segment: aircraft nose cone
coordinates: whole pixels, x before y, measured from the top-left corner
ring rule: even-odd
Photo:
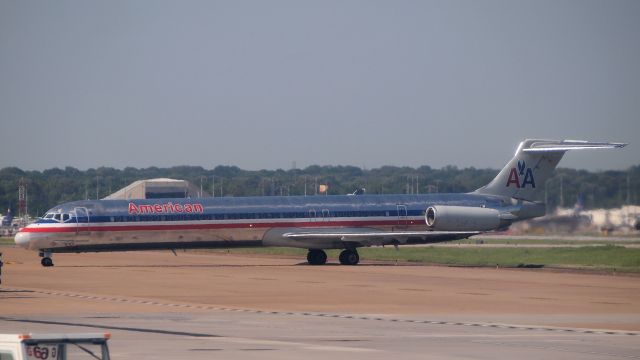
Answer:
[[[30,238],[30,234],[28,233],[23,232],[19,232],[15,235],[14,240],[17,246],[25,248],[29,248]]]

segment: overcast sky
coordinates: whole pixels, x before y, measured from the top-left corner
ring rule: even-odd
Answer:
[[[210,169],[218,165],[236,165],[245,169],[291,168],[294,161],[300,169],[313,164],[376,167],[383,165],[484,167],[501,168],[523,138],[579,139],[630,142],[627,148],[617,151],[592,151],[567,155],[560,166],[594,170],[623,169],[640,163],[640,5],[640,1],[559,1],[325,1],[17,1],[0,0],[0,167],[11,166],[34,170],[68,166],[84,169],[98,167],[200,165]]]

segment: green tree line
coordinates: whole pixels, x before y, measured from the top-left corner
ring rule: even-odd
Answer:
[[[249,171],[233,166],[219,166],[209,170],[198,166],[180,166],[168,168],[151,167],[140,169],[129,167],[122,169],[103,167],[83,171],[72,167],[50,169],[42,171],[24,171],[15,167],[0,168],[0,211],[4,214],[9,207],[16,215],[18,204],[18,186],[21,178],[27,185],[28,211],[31,216],[39,216],[52,207],[60,203],[77,200],[102,198],[136,180],[164,177],[187,180],[207,193],[217,196],[236,196],[315,195],[320,184],[327,185],[329,195],[352,193],[356,189],[365,188],[367,194],[388,194],[465,192],[472,191],[488,183],[497,173],[497,169],[458,168],[450,165],[436,170],[426,165],[418,168],[388,166],[372,169],[364,169],[353,166],[313,166],[302,169]],[[625,171],[608,171],[594,172],[561,168],[544,184],[535,184],[541,189],[539,201],[544,201],[546,197],[550,209],[563,205],[567,207],[572,206],[580,198],[585,208],[610,208],[628,204],[638,204],[640,199],[640,164]]]

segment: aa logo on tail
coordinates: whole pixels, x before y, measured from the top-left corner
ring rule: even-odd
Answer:
[[[533,188],[535,188],[535,182],[532,170],[531,168],[527,168],[524,161],[518,161],[517,168],[511,168],[507,182],[505,187],[509,187],[513,184],[517,188],[526,188],[528,184]]]

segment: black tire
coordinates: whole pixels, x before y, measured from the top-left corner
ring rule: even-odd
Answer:
[[[345,265],[347,261],[346,259],[346,255],[348,250],[343,250],[339,255],[339,260],[340,264]]]
[[[307,260],[309,264],[314,265],[322,265],[326,264],[327,258],[327,257],[326,253],[322,250],[313,249],[308,252],[307,256]]]
[[[52,259],[48,257],[43,257],[41,261],[41,265],[45,267],[49,267],[54,266]]]
[[[339,256],[340,263],[343,265],[357,265],[359,262],[359,255],[356,250],[351,250],[347,249],[347,250],[342,251]]]

